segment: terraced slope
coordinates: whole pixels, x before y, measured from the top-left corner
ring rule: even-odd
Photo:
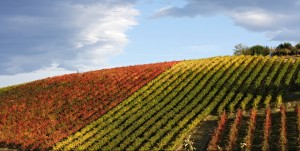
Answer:
[[[225,110],[233,112],[238,108],[249,109],[253,107],[258,108],[274,103],[277,96],[283,96],[291,87],[295,87],[299,77],[299,60],[273,57],[273,58],[258,56],[253,57],[249,56],[239,56],[235,57],[219,57],[197,60],[183,61],[177,64],[140,89],[123,102],[110,110],[105,114],[79,131],[53,146],[53,150],[122,150],[126,149],[131,150],[174,150],[178,145],[182,143],[183,139],[188,133],[192,129],[208,115],[211,114],[221,113]]]
[[[0,89],[0,147],[8,147],[23,149],[39,149],[43,150],[51,147],[52,145],[97,119],[109,110],[127,98],[147,83],[178,62],[170,62],[168,63],[161,63],[109,69],[84,73],[65,75],[33,82],[27,84]]]

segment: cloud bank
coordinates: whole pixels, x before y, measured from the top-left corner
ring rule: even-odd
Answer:
[[[281,41],[300,41],[300,29],[298,25],[300,24],[300,0],[288,0],[284,1],[278,0],[241,0],[243,1],[235,0],[187,0],[187,4],[182,7],[171,7],[163,9],[157,12],[153,16],[154,18],[161,17],[169,16],[176,17],[195,17],[199,15],[202,16],[225,15],[232,19],[236,25],[255,32],[262,32],[270,36],[270,40]]]
[[[33,0],[24,1],[22,0],[1,0],[0,3],[0,59],[0,75],[7,75],[33,71],[50,67],[54,64],[59,68],[70,70],[78,70],[82,71],[98,69],[107,65],[106,59],[121,53],[128,41],[125,33],[133,26],[137,24],[135,17],[140,13],[133,7],[135,0],[87,0],[83,1],[79,0],[53,0],[49,1]]]

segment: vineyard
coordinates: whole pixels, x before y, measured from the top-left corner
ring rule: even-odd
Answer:
[[[0,145],[23,149],[80,150],[175,150],[183,147],[184,140],[196,126],[206,120],[208,115],[220,115],[219,121],[210,137],[209,141],[205,143],[207,150],[217,150],[221,149],[234,150],[278,150],[299,149],[300,123],[300,107],[296,105],[291,109],[286,109],[286,94],[300,87],[300,60],[294,58],[253,56],[225,56],[196,60],[192,60],[109,69],[79,74],[74,74],[51,78],[0,90]],[[277,113],[271,109],[278,109]]]
[[[144,85],[176,63],[177,62],[171,62],[167,63],[161,63],[109,69],[84,73],[66,75],[42,80],[10,88],[1,89],[0,94],[0,145],[6,147],[8,146],[13,148],[17,147],[23,149],[33,149],[38,148],[43,150],[49,148],[55,143],[75,132],[96,119],[125,99]]]
[[[270,107],[261,112],[253,108],[249,114],[243,114],[243,112],[240,108],[235,115],[229,119],[225,112],[220,116],[220,120],[216,129],[215,130],[207,147],[207,150],[265,150],[263,151],[272,150],[300,150],[300,143],[299,139],[300,131],[300,106],[298,105],[293,108],[286,109],[285,105],[281,105],[279,111],[271,111]]]

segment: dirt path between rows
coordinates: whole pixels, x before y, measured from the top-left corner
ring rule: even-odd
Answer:
[[[204,120],[206,121],[201,121],[196,127],[196,128],[191,131],[189,135],[190,135],[190,141],[194,142],[193,143],[193,147],[195,147],[197,151],[206,151],[207,144],[209,143],[210,138],[213,133],[214,129],[217,127],[218,123],[218,116],[214,116],[210,115]],[[183,144],[177,147],[177,151],[183,150]],[[186,139],[189,137],[188,135]],[[184,140],[183,141],[184,143]]]

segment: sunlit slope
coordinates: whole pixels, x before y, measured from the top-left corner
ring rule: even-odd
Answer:
[[[167,63],[160,63],[108,69],[83,73],[72,74],[50,78],[16,86],[0,89],[0,147],[6,147],[24,149],[39,149],[43,150],[50,147],[67,136],[77,131],[91,122],[95,120],[112,108],[127,98],[143,86],[169,68],[178,62],[169,62]]]
[[[140,89],[127,99],[87,126],[69,137],[53,146],[53,150],[84,150],[88,149],[93,150],[157,150],[165,149],[172,150],[179,144],[181,144],[183,139],[191,129],[195,127],[197,123],[201,122],[207,115],[220,113],[224,110],[233,111],[238,108],[248,109],[254,106],[259,107],[263,107],[266,99],[272,104],[278,95],[284,96],[285,92],[294,85],[297,77],[299,82],[299,61],[293,58],[288,59],[273,57],[273,58],[258,56],[236,56],[234,57],[219,57],[197,60],[183,61],[177,64]]]

